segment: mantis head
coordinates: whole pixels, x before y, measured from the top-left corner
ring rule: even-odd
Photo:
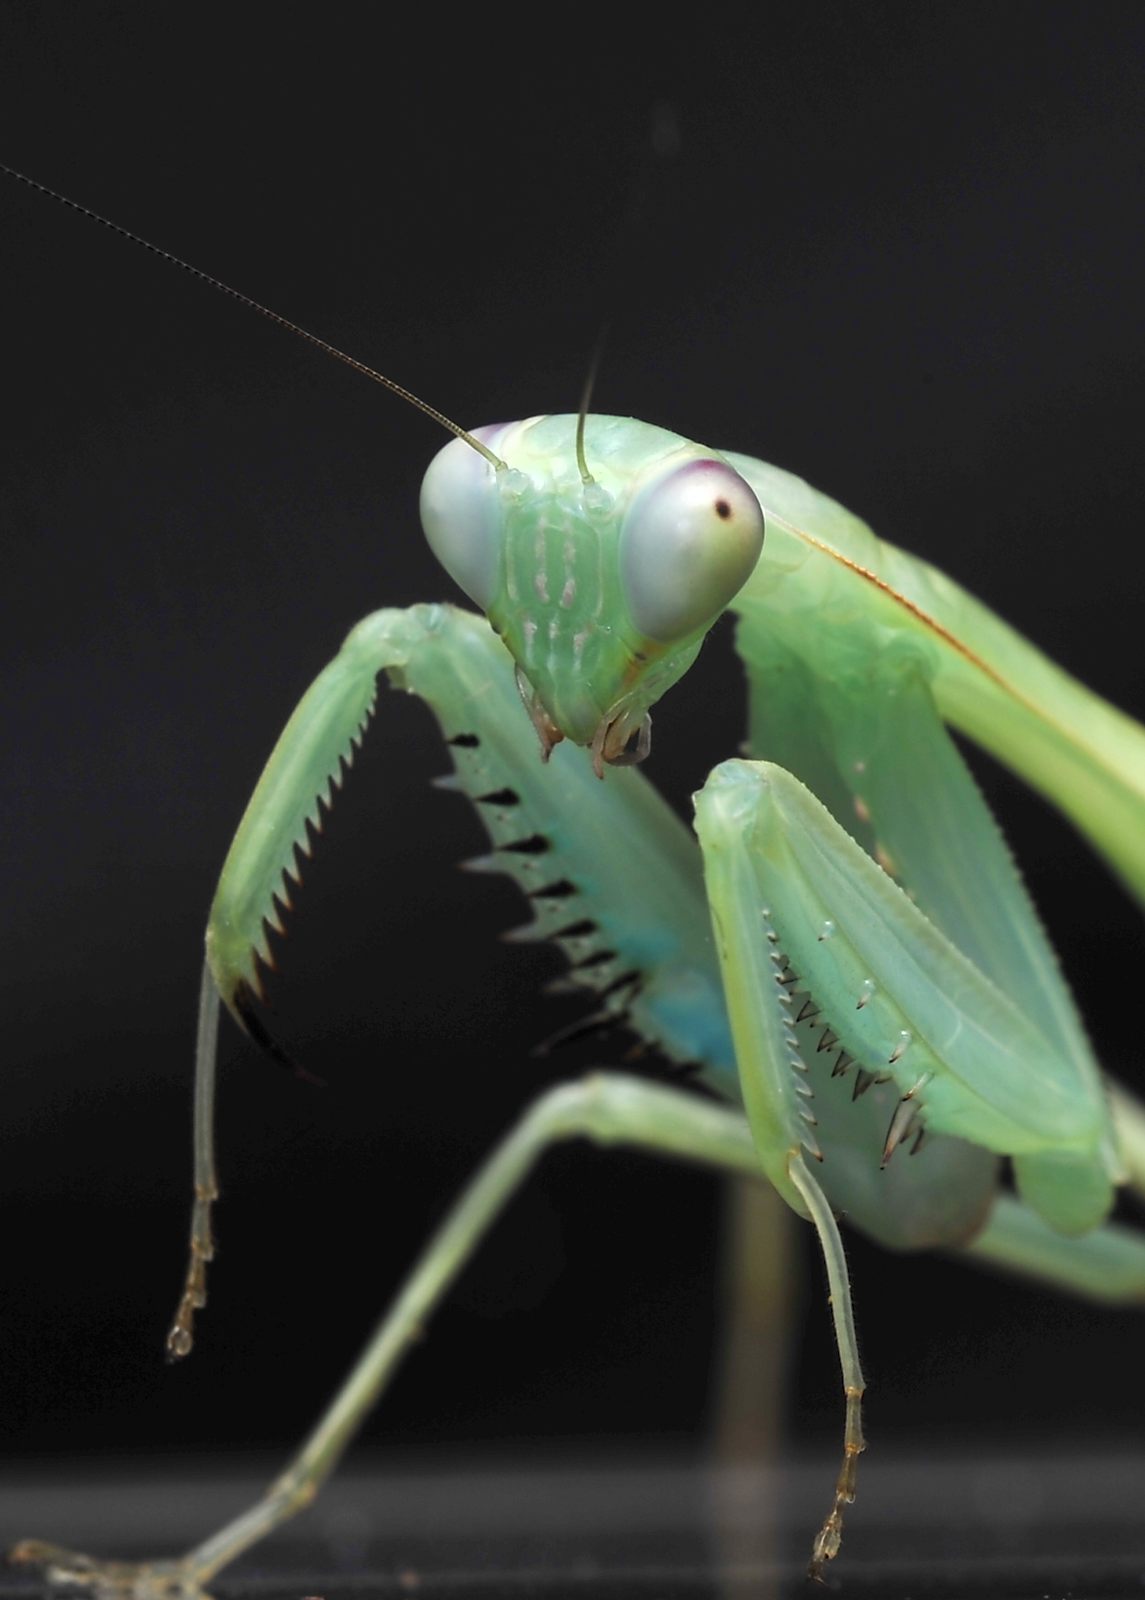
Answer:
[[[752,573],[761,552],[765,519],[747,482],[723,458],[667,431],[626,418],[587,417],[583,452],[576,449],[576,416],[555,416],[477,429],[473,437],[491,453],[488,459],[460,437],[440,449],[426,473],[421,492],[421,518],[428,542],[447,572],[483,611],[514,657],[522,697],[539,735],[544,757],[564,738],[590,749],[598,777],[605,765],[642,761],[650,746],[650,707],[693,663],[707,631]]]
[[[563,738],[591,749],[594,769],[643,760],[650,747],[650,707],[692,664],[708,629],[750,576],[762,548],[764,521],[758,500],[745,480],[719,455],[659,428],[622,418],[557,416],[483,428],[471,434],[399,383],[247,295],[96,212],[1,164],[0,170],[173,264],[386,388],[456,435],[434,458],[423,482],[420,514],[430,546],[455,581],[484,611],[516,661],[518,684],[546,756]]]

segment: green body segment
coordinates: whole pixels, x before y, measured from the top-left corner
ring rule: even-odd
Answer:
[[[879,1155],[891,1110],[878,1087],[852,1105],[849,1083],[830,1078],[831,1055],[803,1046],[807,1072],[798,1078],[784,1065],[760,1109],[756,1078],[737,1070],[698,851],[688,831],[638,770],[618,769],[600,784],[581,750],[559,745],[547,767],[538,760],[534,733],[522,713],[510,657],[484,621],[450,606],[431,605],[377,613],[353,629],[342,650],[307,693],[276,747],[226,860],[212,913],[208,942],[216,982],[232,1007],[238,986],[257,981],[251,949],[268,952],[264,907],[271,906],[315,808],[299,789],[298,773],[305,772],[305,795],[327,793],[330,780],[374,700],[376,674],[424,699],[439,720],[457,770],[449,783],[469,795],[490,835],[493,850],[470,867],[509,874],[522,886],[534,918],[516,937],[553,937],[568,957],[572,977],[596,997],[593,1022],[627,1024],[679,1063],[699,1066],[707,1082],[729,1100],[756,1097],[756,1128],[768,1113],[779,1120],[765,1165],[787,1200],[802,1213],[803,1202],[787,1177],[787,1151],[802,1140],[829,1153],[818,1173],[833,1206],[882,1243],[902,1249],[958,1243],[980,1223],[996,1182],[993,1158],[960,1140],[935,1137],[922,1160],[897,1162],[893,1172],[879,1172]],[[788,1055],[801,1053],[784,1035],[805,1032],[788,1006],[772,1019]],[[747,877],[733,860],[728,886],[712,903],[730,908]],[[768,985],[778,994],[774,964],[764,955]]]
[[[806,783],[980,973],[1014,1003],[1044,1041],[1016,1079],[1012,1114],[1033,1129],[1044,1125],[1044,1107],[1061,1091],[1089,1106],[1099,1120],[1092,1148],[1012,1148],[1019,1187],[1036,1209],[1062,1229],[1081,1232],[1109,1210],[1111,1185],[1124,1177],[1104,1104],[1099,1072],[1054,956],[1000,834],[941,722],[952,720],[1061,802],[1054,785],[1064,775],[1066,792],[1088,801],[1065,806],[1100,845],[1107,817],[1123,808],[1138,819],[1135,833],[1117,836],[1117,863],[1131,880],[1145,806],[1134,785],[1145,744],[1141,729],[1076,683],[943,575],[878,540],[859,520],[787,473],[736,457],[765,505],[770,534],[764,557],[735,603],[740,619],[736,641],[747,666],[751,698],[749,748],[781,763]],[[971,1137],[999,1149],[985,1122]],[[1063,767],[1052,752],[1065,741],[1071,752]],[[974,720],[959,719],[959,706],[974,705]],[[1086,809],[1095,793],[1104,798],[1096,813]],[[1119,752],[1127,759],[1127,777],[1115,763]]]
[[[749,628],[804,640],[814,635],[822,679],[851,678],[868,670],[871,656],[908,638],[917,642],[930,661],[935,701],[942,717],[977,742],[1059,806],[1102,852],[1139,898],[1145,898],[1145,729],[1087,689],[941,572],[875,536],[865,523],[794,475],[742,455],[727,455],[758,495],[768,521],[767,545],[756,571],[734,604]]]
[[[1015,1156],[1021,1189],[1054,1225],[1076,1232],[1101,1218],[1120,1172],[1094,1062],[1051,953],[996,830],[940,723],[950,703],[999,707],[1024,725],[1035,718],[1032,696],[1064,676],[939,575],[880,544],[858,521],[796,479],[742,458],[730,458],[760,498],[770,529],[762,560],[734,602],[751,694],[751,748],[781,760],[801,783],[775,772],[768,786],[775,803],[746,825],[729,866],[708,860],[708,899],[717,924],[751,968],[743,992],[774,994],[774,948],[747,953],[752,929],[766,908],[805,991],[867,1073],[892,1077],[903,1094],[924,1077],[925,1124],[950,1136],[971,1200],[950,1220],[899,1229],[888,1220],[902,1198],[868,1186],[863,1224],[882,1237],[949,1237],[983,1214],[991,1162],[962,1157],[959,1144]],[[317,811],[373,704],[375,674],[384,670],[429,701],[454,745],[460,782],[477,801],[497,847],[488,865],[510,870],[534,900],[537,936],[559,935],[577,977],[675,1059],[695,1061],[724,1094],[743,1094],[766,1170],[796,1210],[804,1207],[784,1174],[793,1148],[815,1153],[819,1062],[809,1063],[781,994],[752,1020],[769,1035],[747,1053],[763,1067],[742,1083],[744,1046],[733,1049],[707,929],[698,863],[681,826],[633,773],[614,773],[602,788],[581,755],[565,746],[548,772],[533,764],[509,662],[478,625],[444,607],[367,618],[309,693],[276,749],[224,869],[208,938],[212,967],[229,1004],[267,954],[265,928]],[[595,483],[585,486],[576,467],[569,417],[482,430],[509,469],[477,468],[500,502],[493,619],[529,685],[573,724],[582,743],[622,690],[642,709],[694,658],[700,638],[658,656],[633,628],[618,575],[617,540],[626,510],[676,466],[719,457],[664,431],[621,419],[589,418],[585,444]],[[837,1150],[870,1151],[870,1114],[830,1120]],[[998,884],[992,904],[966,890],[976,859]],[[571,882],[592,915],[563,903]],[[1092,699],[1074,684],[1067,707]],[[809,800],[803,782],[823,797],[828,813]]]
[[[1125,1300],[1145,1295],[1145,1245],[1127,1230],[1100,1225],[1122,1173],[1104,1089],[1068,992],[1007,851],[942,723],[953,721],[1057,799],[1135,884],[1142,873],[1141,731],[1089,695],[939,575],[878,542],[858,521],[787,474],[731,457],[762,505],[770,528],[764,556],[734,600],[752,714],[748,759],[722,763],[696,798],[700,848],[638,772],[602,770],[626,757],[629,732],[698,651],[704,628],[692,624],[752,542],[722,458],[658,430],[616,419],[588,419],[589,483],[576,471],[570,418],[483,431],[507,465],[470,464],[455,445],[440,454],[427,523],[463,581],[486,600],[493,625],[446,605],[378,612],[359,625],[307,694],[276,747],[224,865],[207,937],[211,976],[240,1021],[309,835],[373,706],[378,674],[428,702],[454,755],[453,786],[474,801],[493,846],[474,866],[514,877],[535,917],[517,937],[553,937],[597,1005],[589,1024],[623,1022],[745,1110],[757,1167],[819,1234],[847,1401],[843,1457],[832,1506],[813,1549],[813,1575],[837,1552],[863,1441],[859,1409],[863,1391],[838,1214],[893,1248],[950,1247],[1085,1295]],[[292,1467],[257,1505],[188,1556],[179,1573],[211,1574],[312,1496],[423,1318],[495,1211],[548,1140],[580,1133],[710,1162],[740,1174],[752,1163],[742,1119],[671,1091],[604,1081],[546,1099],[480,1173]],[[695,526],[657,498],[680,462],[721,484],[708,509],[733,532],[672,645],[651,637],[672,610],[671,587],[639,570],[663,541],[693,560]],[[203,1181],[186,1321],[203,1302],[213,1178],[206,1115],[197,1124]],[[1135,1176],[1145,1169],[1145,1116],[1123,1095],[1115,1103]],[[455,537],[441,510],[460,481],[478,484],[484,497]],[[208,1006],[199,1056],[202,1106],[210,1105],[214,1006]],[[1021,1200],[998,1191],[1001,1155],[1012,1156]],[[922,1131],[929,1136],[919,1160],[890,1157]],[[633,538],[631,517],[653,500],[656,514]]]
[[[783,956],[768,937],[771,931],[756,895],[743,895],[743,834],[750,824],[741,793],[711,785],[697,799],[697,824],[704,849],[709,899],[744,1104],[762,1166],[773,1186],[800,1215],[809,1215],[802,1195],[791,1179],[790,1168],[803,1146],[815,1158],[822,1157],[810,1103],[813,1092],[794,1030],[791,997],[783,986]]]
[[[1059,1059],[1032,1021],[946,938],[796,779],[772,764],[725,763],[711,779],[746,784],[752,797],[753,826],[745,834],[753,872],[791,959],[849,1049],[861,1060],[884,1067],[905,1094],[921,1076],[929,1075],[925,1096],[933,1125],[1006,1153],[1066,1144],[1092,1145],[1103,1123],[1100,1096],[1083,1094],[1069,1063]],[[1028,1094],[1027,1071],[1036,1062],[1040,1094]]]
[[[792,1137],[791,1112],[775,1132],[754,1117],[748,1083],[766,1076],[765,1102],[773,1112],[782,1104],[783,1064],[798,1086],[799,1044],[790,1027],[778,1038],[769,1035],[762,1019],[805,998],[845,1058],[897,1085],[905,1128],[943,1131],[983,1150],[1072,1164],[1075,1181],[1062,1192],[1048,1182],[1029,1196],[1051,1223],[1073,1232],[1094,1227],[1108,1212],[1112,1189],[1103,1158],[1109,1136],[1104,1101],[1052,1048],[1020,1010],[960,953],[791,774],[763,763],[732,761],[716,769],[697,801],[697,813],[741,1078],[762,1155],[776,1135]],[[964,1172],[968,1222],[981,1222],[995,1176],[987,1160],[968,1158]],[[824,1159],[827,1170],[852,1136],[835,1133]]]
[[[196,1594],[222,1568],[310,1500],[467,1258],[547,1147],[575,1136],[700,1163],[741,1180],[762,1173],[820,1237],[846,1400],[844,1448],[832,1506],[813,1548],[811,1577],[836,1555],[862,1449],[862,1379],[838,1213],[892,1248],[944,1247],[1098,1300],[1145,1300],[1145,1241],[1129,1228],[1102,1225],[1117,1181],[1145,1190],[1145,1108],[1104,1085],[1067,988],[1008,852],[944,726],[966,733],[1060,806],[1145,900],[1145,730],[1082,687],[940,573],[877,539],[862,522],[791,474],[622,417],[577,418],[542,417],[464,435],[437,454],[422,489],[422,521],[433,549],[490,622],[441,604],[377,612],[360,623],[305,696],[279,739],[238,829],[211,908],[199,1017],[191,1264],[169,1351],[184,1356],[205,1297],[216,1181],[211,1147],[219,996],[244,1026],[299,869],[375,705],[378,675],[429,704],[454,755],[450,786],[474,802],[493,848],[470,867],[513,876],[534,914],[516,938],[553,938],[598,1008],[589,1024],[625,1024],[744,1110],[702,1103],[678,1090],[605,1073],[549,1091],[497,1148],[442,1222],[348,1378],[294,1460],[256,1503],[179,1560],[137,1564],[102,1562],[27,1540],[12,1559],[48,1565],[51,1582],[141,1600]],[[651,706],[694,663],[711,622],[730,605],[750,689],[749,759],[722,762],[695,798],[698,843],[637,772],[603,773],[648,754]],[[193,274],[368,374],[369,369],[192,266]],[[923,1160],[887,1162],[916,1132],[931,1135]],[[1012,1157],[1019,1198],[999,1190],[1000,1156]],[[453,424],[386,377],[369,374],[457,433]]]
[[[267,927],[282,930],[278,906],[289,909],[291,885],[300,877],[299,857],[310,854],[312,830],[320,828],[323,806],[329,807],[340,779],[372,714],[376,698],[375,672],[365,672],[353,654],[342,653],[329,665],[300,701],[267,762],[227,855],[211,907],[206,938],[206,958],[226,1005],[233,1010],[242,990],[260,991],[259,963],[268,964],[271,956]]]
[[[516,474],[527,475],[534,487],[528,494],[504,491],[503,560],[500,591],[488,611],[539,697],[576,742],[589,743],[599,722],[615,702],[635,651],[653,649],[630,622],[620,582],[618,527],[624,511],[650,478],[703,453],[660,429],[633,423],[611,427],[617,419],[595,419],[586,439],[595,482],[587,496],[572,452],[574,417],[548,417],[499,431],[497,440]],[[658,697],[694,662],[703,633],[673,651],[658,651],[658,670],[646,683],[639,710]]]
[[[964,1246],[966,1259],[1045,1284],[1051,1284],[1062,1291],[1107,1304],[1141,1306],[1145,1301],[1145,1242],[1137,1229],[1112,1222],[1081,1237],[1069,1237],[1050,1227],[1036,1212],[1007,1194],[999,1195],[983,1228]]]
[[[475,438],[509,464],[494,470],[458,439],[441,449],[426,473],[421,496],[422,521],[430,544],[455,579],[483,609],[515,659],[524,698],[546,752],[563,739],[591,747],[598,776],[604,763],[627,763],[629,739],[638,735],[637,760],[648,750],[647,710],[694,661],[704,635],[753,569],[765,533],[758,501],[743,479],[717,455],[661,429],[623,419],[586,418],[583,455],[593,468],[587,477],[577,456],[577,418],[560,415],[476,430]]]
[[[560,745],[546,767],[538,758],[536,736],[522,712],[511,660],[484,620],[447,605],[380,611],[360,623],[300,703],[274,750],[228,853],[211,913],[207,943],[211,968],[224,999],[233,1008],[238,988],[257,986],[256,955],[265,962],[274,899],[286,900],[285,872],[297,876],[296,851],[306,847],[307,827],[317,820],[316,795],[326,796],[375,702],[377,675],[421,697],[436,715],[456,766],[455,785],[471,796],[492,839],[493,852],[469,866],[512,875],[528,897],[534,919],[515,937],[554,938],[568,956],[573,978],[597,995],[605,1015],[626,1020],[677,1062],[702,1064],[715,1086],[735,1097],[735,1069],[722,1009],[698,858],[687,829],[639,772],[621,768],[600,784],[582,751]]]

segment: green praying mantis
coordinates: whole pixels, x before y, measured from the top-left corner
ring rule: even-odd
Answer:
[[[185,1557],[128,1567],[29,1542],[17,1552],[61,1577],[141,1593],[197,1588],[312,1498],[418,1331],[522,1178],[554,1141],[585,1136],[768,1181],[820,1240],[845,1390],[843,1462],[810,1562],[815,1577],[837,1553],[862,1447],[862,1382],[839,1217],[892,1249],[951,1249],[1101,1301],[1145,1296],[1145,1238],[1107,1219],[1119,1183],[1145,1190],[1145,1112],[1104,1080],[1011,858],[946,729],[950,724],[1000,758],[1063,810],[1139,897],[1145,892],[1145,731],[1065,674],[939,572],[878,539],[862,522],[791,474],[622,417],[558,416],[466,432],[415,400],[456,435],[433,460],[422,488],[421,524],[441,563],[484,616],[443,603],[380,611],[362,621],[304,697],[275,747],[226,858],[208,923],[196,1073],[196,1161],[190,1268],[168,1346],[187,1355],[213,1249],[213,1083],[220,1004],[257,1036],[260,970],[320,809],[375,710],[379,682],[418,695],[435,714],[454,762],[453,785],[472,800],[492,842],[487,865],[514,878],[530,901],[536,936],[554,939],[601,1017],[621,1022],[674,1062],[696,1063],[712,1098],[610,1072],[553,1090],[529,1110],[450,1211],[318,1427],[264,1498]],[[730,609],[749,689],[747,756],[720,763],[696,797],[695,839],[637,769],[650,750],[652,707],[695,662],[706,633]]]

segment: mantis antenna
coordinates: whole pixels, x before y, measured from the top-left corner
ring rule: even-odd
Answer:
[[[575,444],[577,464],[583,484],[590,485],[595,481],[587,465],[584,447],[584,434],[587,415],[609,329],[607,322],[601,329],[593,349],[582,392],[578,413]]]
[[[52,189],[46,185],[0,162],[0,171],[46,196],[75,211],[157,256],[261,315],[379,384],[461,439],[481,455],[498,471],[505,469],[505,463],[484,444],[437,409],[400,384],[259,302],[183,259],[86,206]],[[584,475],[583,454],[578,435],[578,449]],[[595,372],[595,360],[588,387]]]

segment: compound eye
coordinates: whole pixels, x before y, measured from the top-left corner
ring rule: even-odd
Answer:
[[[443,447],[432,460],[423,479],[420,496],[420,515],[424,534],[435,556],[456,583],[485,612],[496,597],[501,549],[501,513],[495,471],[481,455],[462,439],[454,439]]]
[[[638,495],[627,515],[620,538],[620,574],[633,622],[647,638],[664,643],[680,641],[711,624],[748,579],[761,553],[765,525],[759,502],[746,481],[725,463],[699,459],[676,469]]]

